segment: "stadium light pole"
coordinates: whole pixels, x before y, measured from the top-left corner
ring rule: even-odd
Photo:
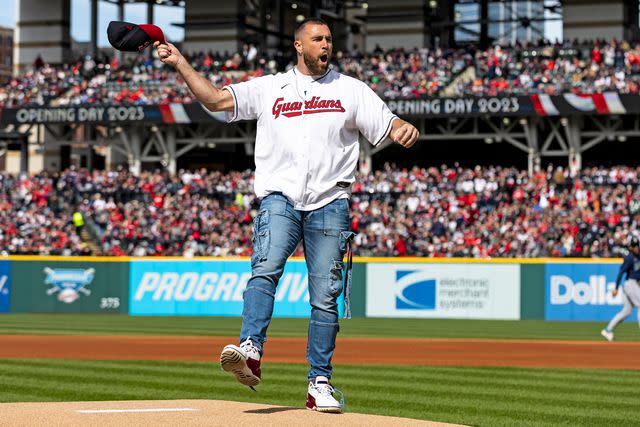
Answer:
[[[260,1],[260,26],[264,29],[268,29],[267,14],[267,1]],[[260,46],[259,48],[263,50],[266,49],[268,36],[266,32],[260,32]]]
[[[489,39],[488,30],[489,26],[488,19],[489,21],[488,4],[488,0],[480,0],[480,47],[485,50],[489,45]]]
[[[154,18],[154,1],[152,0],[148,0],[147,3],[147,14],[146,18],[148,24],[153,24]]]
[[[24,135],[21,142],[20,149],[21,153],[20,158],[20,170],[21,174],[28,174],[29,170],[29,145],[28,136]]]
[[[154,1],[152,0],[147,0],[147,24],[153,24],[154,22]],[[151,59],[153,58],[153,49],[148,49],[147,52],[148,58]]]
[[[117,6],[118,14],[118,20],[120,21],[124,21],[124,0],[118,0],[118,8]],[[124,61],[124,52],[119,50],[117,52],[118,61],[120,65],[121,67]]]
[[[91,0],[91,53],[94,60],[97,58],[98,49],[97,45],[98,9],[98,0]]]

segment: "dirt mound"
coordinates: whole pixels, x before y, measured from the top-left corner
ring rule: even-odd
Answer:
[[[438,423],[411,419],[351,413],[339,414],[323,414],[301,408],[214,400],[174,400],[172,401],[112,401],[90,402],[38,403],[14,403],[0,404],[0,426],[33,425],[64,426],[99,426],[103,427],[132,425],[141,426],[235,426],[284,426],[293,425],[316,426],[397,426],[452,426],[453,424]]]

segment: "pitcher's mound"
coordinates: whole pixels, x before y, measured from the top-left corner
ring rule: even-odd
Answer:
[[[0,404],[0,426],[35,425],[60,426],[180,426],[279,426],[299,425],[310,426],[388,426],[452,426],[449,424],[402,418],[350,413],[340,414],[323,414],[296,407],[286,407],[249,403],[211,400],[175,400],[171,401],[110,401],[88,402],[36,403],[12,403]]]

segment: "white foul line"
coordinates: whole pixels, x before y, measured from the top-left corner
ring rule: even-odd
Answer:
[[[154,408],[150,409],[117,409],[95,410],[79,410],[76,412],[89,414],[102,413],[131,413],[154,412],[171,412],[194,411],[198,411],[197,409],[187,408]]]

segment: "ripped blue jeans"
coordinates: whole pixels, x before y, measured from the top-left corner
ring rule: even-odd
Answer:
[[[354,235],[349,229],[349,199],[338,199],[314,211],[297,211],[282,193],[271,193],[262,200],[259,213],[254,220],[253,253],[251,262],[252,275],[244,292],[244,301],[240,342],[250,338],[261,351],[272,316],[277,284],[282,275],[286,261],[302,239],[309,276],[308,280],[311,309],[311,315],[308,332],[307,357],[310,367],[308,374],[309,379],[321,376],[331,377],[332,369],[331,361],[339,328],[337,299],[343,289],[343,258],[349,241]]]

